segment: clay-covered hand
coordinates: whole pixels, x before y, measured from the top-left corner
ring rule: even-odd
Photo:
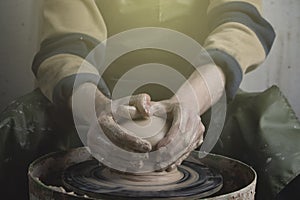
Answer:
[[[136,136],[132,133],[120,127],[117,120],[124,118],[128,118],[132,119],[148,117],[149,115],[150,100],[150,96],[146,94],[141,94],[134,96],[126,98],[119,99],[113,101],[104,96],[93,84],[86,83],[86,84],[81,85],[73,95],[73,98],[76,98],[78,102],[81,102],[79,106],[77,106],[80,110],[76,112],[81,114],[82,119],[87,122],[88,126],[91,126],[90,130],[88,131],[87,140],[88,145],[93,152],[97,152],[103,148],[99,146],[97,142],[97,138],[101,135],[97,130],[93,130],[94,126],[89,122],[93,122],[93,117],[97,117],[97,120],[103,132],[110,141],[116,145],[128,151],[137,152],[148,152],[152,150],[151,144],[147,141],[140,138]],[[86,98],[92,94],[94,94],[94,100],[95,108],[93,108],[89,105],[84,105],[89,103],[87,103]]]
[[[198,147],[203,141],[203,135],[205,128],[201,121],[200,115],[196,111],[183,106],[176,102],[171,100],[166,100],[164,101],[152,103],[151,110],[152,114],[156,116],[163,117],[167,112],[167,119],[171,125],[169,130],[165,136],[157,145],[154,149],[160,149],[160,148],[169,146],[168,149],[168,156],[176,158],[172,164],[168,166],[167,171],[170,171],[182,163],[182,161],[186,159],[192,151]]]
[[[142,153],[151,151],[152,148],[149,142],[138,137],[133,133],[121,127],[118,123],[119,119],[126,118],[132,120],[139,118],[144,118],[149,117],[149,113],[148,108],[150,104],[150,99],[149,95],[145,94],[141,94],[133,96],[129,99],[129,104],[127,105],[122,104],[123,101],[121,100],[112,101],[110,100],[103,104],[103,100],[99,100],[96,104],[96,108],[98,117],[98,121],[102,129],[107,137],[116,145],[126,150],[136,152],[140,152]]]
[[[221,68],[213,64],[209,64],[198,67],[189,78],[179,89],[173,97],[169,100],[153,103],[150,110],[155,115],[163,115],[164,113],[168,113],[168,118],[172,120],[172,124],[170,129],[165,138],[158,144],[157,148],[161,148],[173,142],[173,144],[178,146],[168,149],[172,153],[169,155],[178,158],[168,169],[171,169],[180,164],[189,154],[203,142],[204,125],[202,124],[200,116],[214,104],[218,101],[223,94],[225,85],[225,76]]]

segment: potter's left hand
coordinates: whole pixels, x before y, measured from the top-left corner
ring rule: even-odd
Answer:
[[[173,156],[179,158],[171,164],[168,169],[170,170],[181,164],[182,161],[188,157],[191,152],[200,145],[203,141],[204,126],[201,121],[200,116],[214,104],[217,102],[224,93],[225,83],[225,76],[221,68],[213,64],[209,64],[198,67],[195,71],[176,93],[171,99],[154,103],[150,109],[153,115],[161,116],[167,113],[168,117],[167,118],[172,120],[171,127],[165,138],[160,141],[157,146],[157,149],[164,147],[172,142],[177,147],[168,149],[175,152],[170,152],[169,156]]]
[[[173,102],[172,100],[168,100],[164,101],[158,102],[152,104],[153,115],[157,116],[162,117],[167,113],[168,117],[167,120],[170,120],[171,126],[168,132],[162,140],[157,144],[155,148],[158,149],[166,146],[170,144],[171,148],[168,148],[168,155],[171,157],[177,157],[178,159],[173,162],[167,169],[167,171],[170,171],[182,163],[182,161],[186,159],[192,151],[198,147],[203,141],[203,135],[205,128],[198,113],[186,107],[182,106],[177,102]]]

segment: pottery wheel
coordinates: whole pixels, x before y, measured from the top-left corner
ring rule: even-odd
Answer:
[[[215,193],[221,189],[223,181],[221,175],[210,169],[198,163],[186,161],[176,170],[169,172],[156,172],[145,174],[131,174],[114,171],[100,164],[95,160],[89,160],[69,167],[64,171],[62,179],[66,188],[81,195],[86,195],[90,197],[97,198],[127,199],[133,197],[145,199],[162,198],[201,198],[209,196]]]

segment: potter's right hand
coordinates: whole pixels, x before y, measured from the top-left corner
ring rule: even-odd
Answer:
[[[121,128],[117,121],[121,118],[130,118],[132,119],[148,117],[149,116],[150,100],[150,96],[146,94],[141,94],[133,96],[129,98],[124,98],[112,101],[102,94],[102,92],[98,90],[96,86],[90,83],[87,83],[80,86],[73,95],[73,97],[78,99],[82,98],[82,105],[79,106],[80,111],[76,113],[81,113],[82,117],[87,123],[93,121],[91,117],[95,116],[95,111],[100,126],[106,136],[111,142],[120,147],[128,151],[145,153],[151,151],[152,148],[149,142],[140,138],[136,136],[132,133]],[[102,135],[91,127],[88,133],[87,137],[87,141],[88,145],[93,152],[98,152],[101,148],[97,142],[97,138]],[[84,105],[86,97],[91,95],[95,93],[95,106],[94,110],[90,105]]]

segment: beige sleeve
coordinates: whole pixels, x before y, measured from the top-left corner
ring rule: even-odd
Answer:
[[[67,34],[78,33],[88,35],[100,41],[105,40],[107,36],[105,23],[97,6],[94,0],[45,0],[43,13],[44,19],[42,35],[42,40],[55,37],[55,36]]]
[[[32,67],[36,77],[38,85],[44,94],[50,100],[57,104],[63,103],[54,101],[63,101],[71,95],[73,88],[75,78],[80,77],[80,82],[92,82],[97,84],[97,79],[100,79],[98,72],[92,65],[85,60],[86,56],[101,42],[105,40],[107,36],[107,32],[105,24],[100,12],[94,0],[44,0],[43,11],[43,22],[41,34],[42,40],[40,50],[36,56]]]
[[[219,64],[226,76],[226,87],[227,93],[230,97],[234,96],[242,80],[243,74],[255,68],[264,61],[272,46],[275,35],[273,28],[261,15],[261,0],[211,0],[207,12],[211,31],[205,42],[204,46],[208,51],[218,66]]]

